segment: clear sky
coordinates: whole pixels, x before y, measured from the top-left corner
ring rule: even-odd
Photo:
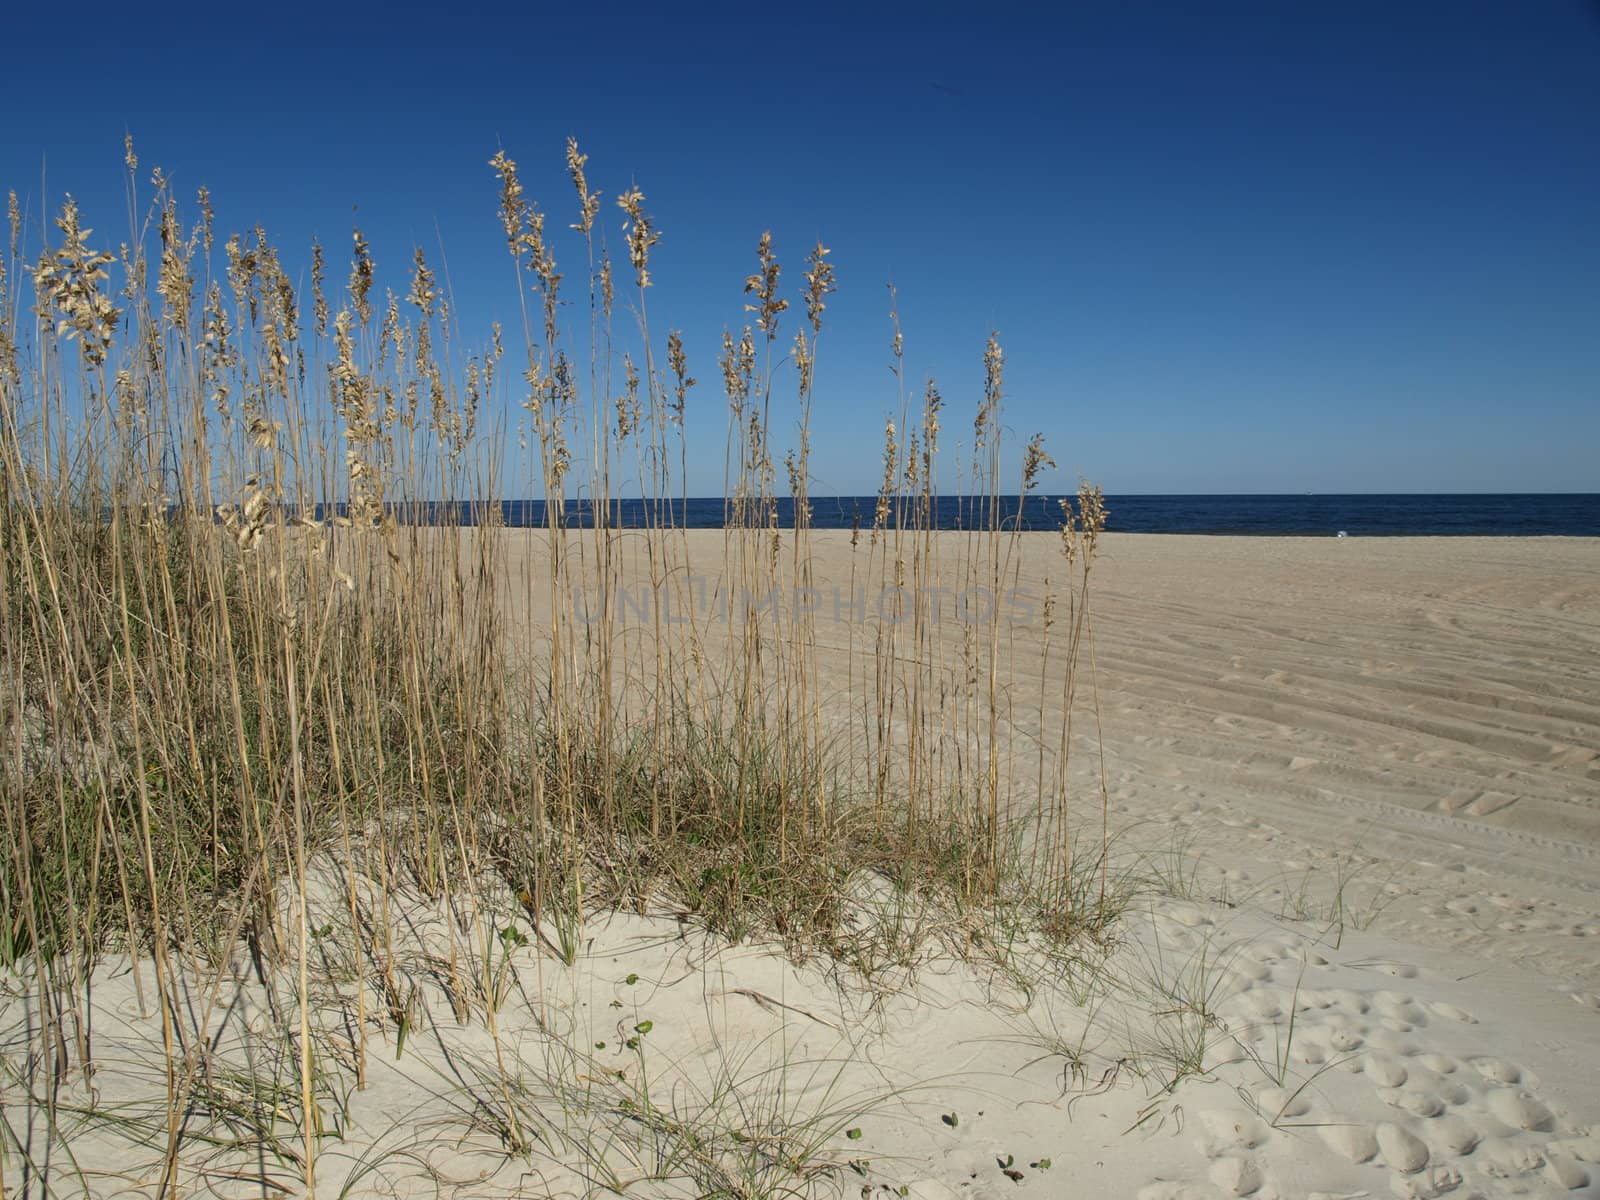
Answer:
[[[468,332],[517,312],[487,159],[503,144],[554,227],[572,220],[563,142],[578,136],[618,247],[617,191],[637,181],[664,235],[653,262],[652,328],[682,327],[700,386],[691,396],[691,493],[720,493],[725,409],[713,356],[723,326],[737,325],[758,234],[771,228],[792,286],[815,238],[832,248],[840,282],[820,354],[814,493],[873,491],[883,417],[894,404],[885,281],[898,285],[911,379],[938,377],[957,437],[980,387],[983,337],[998,328],[1008,356],[1007,421],[1019,438],[1042,430],[1068,488],[1081,471],[1115,492],[1600,490],[1600,5],[1582,0],[1201,3],[1104,2],[1059,4],[508,6],[499,14],[467,4],[356,6],[11,5],[0,86],[0,188],[16,187],[34,219],[72,190],[100,235],[126,238],[121,140],[131,130],[145,168],[159,163],[184,191],[208,184],[225,228],[262,224],[283,245],[347,248],[354,204],[386,283],[402,291],[413,245],[443,253]],[[563,268],[579,277],[580,245],[564,243]]]

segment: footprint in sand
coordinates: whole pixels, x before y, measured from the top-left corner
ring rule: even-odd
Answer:
[[[1509,1085],[1517,1084],[1523,1080],[1523,1073],[1521,1068],[1503,1059],[1492,1057],[1481,1057],[1471,1060],[1471,1065],[1482,1077],[1493,1082]]]
[[[1352,1163],[1366,1163],[1379,1154],[1379,1146],[1374,1128],[1364,1124],[1326,1125],[1320,1129],[1321,1138],[1330,1149]]]
[[[1367,1043],[1370,1048],[1402,1057],[1411,1057],[1421,1052],[1413,1041],[1402,1036],[1405,1030],[1395,1030],[1385,1027],[1371,1030],[1367,1033]]]
[[[1236,975],[1250,982],[1260,982],[1270,979],[1272,973],[1270,969],[1262,963],[1241,956],[1231,965],[1231,971]]]
[[[1537,1148],[1522,1141],[1509,1138],[1488,1138],[1481,1143],[1475,1157],[1481,1161],[1481,1168],[1485,1174],[1498,1179],[1510,1179],[1533,1173],[1546,1165],[1545,1157]]]
[[[1489,1110],[1495,1117],[1514,1129],[1544,1131],[1554,1128],[1554,1117],[1549,1108],[1530,1092],[1502,1088],[1492,1090],[1488,1095],[1486,1103]]]
[[[1270,964],[1280,961],[1288,955],[1289,947],[1282,943],[1264,940],[1249,943],[1242,948],[1241,957],[1263,964]]]
[[[1558,1186],[1571,1191],[1587,1187],[1590,1181],[1590,1172],[1585,1168],[1566,1156],[1558,1153],[1548,1153],[1544,1172],[1548,1178]]]
[[[1426,1123],[1424,1133],[1436,1153],[1445,1156],[1465,1156],[1471,1154],[1482,1140],[1483,1134],[1469,1119],[1457,1114],[1447,1114]]]
[[[1464,1024],[1477,1024],[1476,1018],[1469,1012],[1447,1002],[1435,1001],[1428,1005],[1434,1013],[1444,1018]]]
[[[1291,959],[1312,966],[1325,966],[1329,963],[1325,957],[1304,945],[1298,945],[1287,948],[1286,956]]]
[[[1349,1053],[1361,1047],[1365,1040],[1361,1033],[1352,1028],[1335,1027],[1330,1033],[1328,1039],[1330,1049],[1340,1053]]]
[[[1241,994],[1240,1003],[1250,1015],[1263,1020],[1269,1020],[1280,1015],[1284,1011],[1279,997],[1271,989],[1253,988]]]
[[[1413,997],[1407,994],[1393,991],[1380,991],[1374,997],[1374,1006],[1377,1012],[1388,1021],[1415,1027],[1424,1027],[1429,1022],[1426,1013]]]
[[[1408,1070],[1391,1055],[1379,1052],[1366,1055],[1363,1067],[1366,1077],[1377,1087],[1383,1089],[1392,1089],[1401,1087],[1408,1079]]]
[[[1412,1091],[1431,1093],[1447,1099],[1447,1093],[1458,1090],[1459,1086],[1427,1066],[1422,1060],[1425,1056],[1417,1056],[1406,1061],[1409,1078],[1406,1086]]]
[[[1262,1115],[1274,1123],[1283,1119],[1306,1115],[1311,1110],[1311,1104],[1304,1091],[1295,1092],[1281,1087],[1269,1087],[1257,1094],[1257,1104]]]
[[[1334,999],[1335,1006],[1347,1013],[1357,1016],[1367,1015],[1371,1010],[1372,1006],[1365,994],[1348,989],[1336,989],[1326,993]]]
[[[1261,1189],[1264,1180],[1259,1167],[1249,1158],[1230,1156],[1218,1159],[1212,1163],[1208,1173],[1212,1182],[1225,1193],[1237,1196],[1250,1196]]]
[[[1393,1194],[1406,1200],[1435,1200],[1455,1192],[1463,1183],[1461,1172],[1450,1166],[1433,1166],[1416,1175],[1395,1174],[1391,1179],[1391,1190]]]
[[[1208,1157],[1215,1158],[1234,1148],[1255,1149],[1271,1139],[1271,1131],[1267,1123],[1252,1114],[1238,1110],[1216,1109],[1204,1111],[1200,1114],[1200,1122],[1207,1136],[1199,1140],[1199,1146]]]
[[[1404,1127],[1392,1122],[1379,1123],[1376,1132],[1376,1141],[1384,1162],[1395,1170],[1408,1175],[1421,1171],[1427,1165],[1430,1156],[1429,1149],[1423,1141]]]
[[[1418,1117],[1431,1119],[1442,1115],[1446,1110],[1446,1104],[1440,1096],[1431,1091],[1402,1089],[1386,1089],[1379,1091],[1379,1096],[1385,1103]]]

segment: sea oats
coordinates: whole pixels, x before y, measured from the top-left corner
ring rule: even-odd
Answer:
[[[624,440],[633,434],[638,426],[640,415],[639,388],[640,378],[630,354],[624,353],[625,390],[623,394],[616,399],[616,435],[619,440]]]
[[[20,367],[16,343],[7,314],[11,312],[9,300],[9,284],[6,260],[0,260],[0,382],[20,379]]]
[[[931,483],[933,475],[933,463],[937,455],[939,434],[942,429],[940,415],[943,405],[943,399],[931,377],[926,386],[924,397],[923,421],[924,447],[924,475]]]
[[[675,421],[681,430],[686,408],[686,398],[688,390],[696,385],[697,381],[687,374],[687,366],[681,333],[673,329],[668,336],[668,363],[674,379],[673,398],[669,407]]]
[[[757,252],[760,269],[746,278],[744,293],[757,297],[755,303],[745,305],[745,311],[756,313],[756,328],[766,334],[769,342],[776,337],[779,315],[788,308],[788,301],[778,294],[781,267],[773,252],[771,232],[764,232],[759,239]]]
[[[501,180],[500,217],[512,258],[520,261],[523,250],[523,240],[527,206],[515,163],[501,149],[489,163]]]
[[[608,322],[611,318],[614,301],[614,289],[611,260],[608,254],[603,255],[599,276],[600,293],[602,300],[602,311]]]
[[[201,214],[201,244],[204,254],[209,258],[213,250],[214,232],[214,215],[210,193],[208,187],[202,186],[198,190],[198,203]]]
[[[893,334],[890,347],[893,358],[891,368],[898,378],[903,368],[904,356],[904,340],[898,316],[898,302],[897,291],[894,284],[890,282],[887,286],[890,296],[890,318],[893,329]]]
[[[628,218],[623,227],[629,251],[630,262],[635,271],[637,286],[642,289],[651,286],[648,270],[649,253],[660,240],[660,235],[654,228],[652,220],[643,208],[644,194],[635,185],[617,198],[617,206],[623,209]]]
[[[1066,927],[1091,926],[1065,820],[1065,763],[1077,646],[1089,639],[1084,563],[1105,520],[1103,497],[1087,484],[1064,508],[1063,549],[1078,556],[1067,590],[1045,592],[1045,627],[1073,626],[1066,661],[1022,662],[992,600],[1020,576],[1006,556],[1020,539],[999,500],[1001,354],[990,338],[970,490],[957,466],[960,534],[934,534],[944,402],[932,380],[915,396],[892,286],[894,405],[885,416],[881,489],[835,544],[849,580],[823,578],[827,538],[812,536],[810,412],[835,275],[826,246],[811,247],[783,345],[781,271],[769,233],[743,286],[749,324],[724,333],[717,362],[728,398],[722,547],[684,531],[689,474],[687,333],[652,339],[642,292],[628,328],[613,330],[614,278],[583,153],[567,141],[590,292],[587,348],[558,325],[560,224],[545,224],[503,151],[492,158],[524,337],[510,348],[527,392],[505,395],[503,331],[465,345],[444,276],[417,250],[396,279],[379,279],[364,235],[355,229],[348,292],[331,285],[320,240],[302,256],[274,248],[262,227],[214,235],[210,193],[199,189],[201,221],[181,226],[164,172],[148,202],[128,143],[129,197],[147,207],[119,256],[97,251],[74,206],[60,248],[26,246],[16,195],[10,202],[14,262],[36,263],[38,326],[16,343],[19,281],[11,258],[0,268],[0,553],[8,584],[6,711],[42,715],[39,740],[0,719],[0,856],[35,882],[5,884],[0,960],[53,1000],[22,1067],[91,1069],[86,1003],[73,974],[108,946],[143,947],[142,1010],[161,1038],[150,1130],[169,1123],[169,1182],[208,1170],[214,1132],[266,1152],[283,1187],[310,1192],[329,1107],[344,1086],[364,1087],[368,1040],[397,1054],[430,1003],[481,1023],[497,1060],[533,929],[575,970],[592,907],[669,905],[723,935],[778,937],[787,951],[872,960],[884,952],[850,924],[844,882],[870,877],[953,915],[961,944],[993,898]],[[213,1038],[229,979],[189,977],[240,947],[284,999],[248,1013],[262,1095],[218,1069],[230,1051]],[[496,1064],[474,1094],[513,1162],[541,1153],[519,1112],[521,1072]],[[636,187],[618,199],[635,284],[649,288],[657,233]],[[1020,728],[1041,762],[1038,826],[1010,819]],[[319,1013],[327,965],[369,976],[332,1042]],[[400,900],[424,895],[448,945],[418,964]],[[545,500],[544,531],[507,532],[501,486]],[[1052,464],[1037,437],[1021,451],[1024,498]],[[1030,712],[1026,685],[1035,672],[1062,691]],[[1045,872],[1007,853],[1037,834]],[[498,428],[503,409],[521,403],[513,437]],[[618,479],[638,506],[615,516]],[[302,257],[309,259],[310,305],[298,293]],[[799,392],[779,362],[793,348]],[[820,631],[829,590],[837,629]],[[333,886],[307,889],[309,863]]]
[[[320,241],[313,239],[312,248],[312,278],[314,329],[319,336],[326,336],[329,312],[325,292],[325,271],[324,252]]]
[[[818,241],[808,255],[809,270],[805,274],[806,285],[804,294],[808,318],[815,336],[820,333],[823,312],[826,308],[826,298],[837,290],[834,268],[826,259],[831,252]]]
[[[873,539],[876,540],[880,532],[886,528],[892,509],[893,499],[897,495],[896,480],[898,473],[899,450],[896,427],[893,419],[889,417],[884,424],[883,477],[878,494],[873,529]]]
[[[105,268],[117,259],[107,253],[90,249],[87,240],[93,229],[81,227],[77,204],[69,194],[56,223],[65,239],[55,253],[42,256],[34,272],[34,286],[44,305],[54,310],[56,336],[79,341],[84,362],[92,366],[104,365],[121,313],[102,291],[109,278]]]
[[[1101,488],[1084,480],[1079,486],[1079,527],[1083,536],[1085,556],[1094,556],[1099,535],[1104,531],[1109,511],[1106,506]]]
[[[170,200],[161,210],[159,226],[161,253],[157,289],[164,303],[163,315],[181,334],[188,331],[195,282],[190,267],[196,244],[184,238],[177,219],[176,203]]]
[[[592,232],[594,221],[599,212],[601,200],[599,192],[589,192],[584,168],[589,156],[580,153],[576,139],[568,137],[566,154],[568,170],[578,195],[580,215],[579,221],[571,227],[587,236]]]
[[[399,300],[392,290],[386,290],[385,312],[380,328],[376,360],[376,369],[383,370],[387,365],[391,350],[397,362],[405,358],[405,328],[402,324],[399,307]]]
[[[796,331],[793,355],[799,379],[799,390],[802,396],[808,396],[813,387],[814,375],[814,353],[811,340],[807,335],[806,330],[802,328]]]
[[[983,398],[974,421],[974,439],[975,451],[984,447],[991,436],[998,437],[997,425],[1000,405],[1003,393],[1003,378],[1004,356],[998,341],[998,333],[992,331],[987,341],[984,353],[984,369],[985,373]]]
[[[371,318],[370,294],[374,281],[374,266],[367,241],[359,229],[354,229],[353,234],[352,270],[349,283],[349,295],[360,325],[365,326]]]
[[[1056,462],[1043,450],[1043,433],[1036,433],[1025,446],[1024,451],[1022,478],[1022,486],[1024,493],[1031,492],[1037,485],[1039,473],[1046,467],[1055,468]]]

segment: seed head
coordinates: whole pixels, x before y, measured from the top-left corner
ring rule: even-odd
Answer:
[[[814,337],[820,332],[822,315],[826,307],[826,297],[838,290],[832,265],[825,258],[831,252],[818,241],[808,255],[810,269],[806,274],[805,302]]]
[[[326,334],[328,318],[328,308],[325,292],[325,273],[324,252],[319,240],[314,239],[312,249],[312,278],[314,322],[316,333],[321,336]]]
[[[684,353],[681,332],[674,330],[669,333],[668,342],[668,361],[675,380],[673,398],[668,404],[674,419],[681,429],[685,413],[687,391],[698,383],[695,379],[687,375],[686,358]]]
[[[1027,444],[1024,451],[1023,468],[1023,492],[1031,492],[1036,487],[1040,471],[1047,466],[1053,469],[1057,464],[1043,449],[1043,433],[1036,433]]]
[[[629,249],[630,261],[636,273],[636,283],[642,289],[651,286],[648,270],[648,261],[650,252],[660,239],[659,233],[655,231],[652,220],[643,208],[644,194],[635,186],[618,197],[617,205],[624,210],[628,218],[623,227]]]
[[[501,185],[500,202],[500,215],[510,251],[514,258],[521,259],[521,240],[527,206],[517,172],[516,162],[507,156],[502,148],[489,163],[499,177]]]
[[[42,256],[34,272],[34,284],[41,303],[41,317],[47,319],[50,308],[56,310],[56,335],[67,340],[79,339],[84,362],[92,366],[104,365],[121,311],[112,305],[103,288],[110,278],[104,268],[116,260],[112,254],[90,250],[87,240],[93,229],[81,227],[76,201],[68,195],[56,223],[65,240],[55,253]]]
[[[367,242],[359,228],[353,231],[353,250],[352,271],[349,284],[349,293],[360,324],[364,325],[370,320],[371,312],[369,297],[374,281],[374,267]]]
[[[771,231],[762,233],[758,245],[758,262],[761,269],[747,277],[744,290],[746,295],[755,295],[757,302],[745,305],[745,311],[756,313],[756,327],[767,335],[769,342],[776,336],[779,315],[788,308],[788,301],[777,296],[781,267],[772,251]]]
[[[600,207],[600,192],[588,193],[584,167],[589,156],[580,153],[576,139],[568,137],[566,154],[568,170],[578,194],[580,205],[580,219],[571,227],[588,236],[592,233],[594,221]]]

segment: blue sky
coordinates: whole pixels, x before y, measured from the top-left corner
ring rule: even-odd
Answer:
[[[100,235],[126,238],[120,139],[130,129],[145,167],[160,164],[185,192],[207,183],[226,228],[262,223],[280,244],[345,249],[353,214],[373,244],[382,280],[402,291],[413,245],[443,254],[469,334],[517,312],[487,159],[503,144],[554,226],[571,220],[563,141],[579,137],[617,246],[616,192],[636,181],[664,235],[653,262],[652,329],[683,328],[700,387],[691,395],[691,493],[720,493],[725,412],[713,356],[722,328],[743,321],[741,286],[767,228],[797,288],[804,251],[819,237],[833,250],[840,281],[820,355],[814,492],[871,492],[883,418],[897,400],[889,363],[886,280],[897,284],[912,382],[934,374],[953,410],[947,429],[957,438],[980,388],[983,337],[998,328],[1008,357],[1006,420],[1019,439],[1042,430],[1069,487],[1081,471],[1114,492],[1600,491],[1600,6],[1580,0],[1413,3],[1107,3],[1089,5],[525,6],[498,14],[465,5],[239,9],[129,6],[13,9],[0,88],[0,188],[16,187],[34,217],[72,190]],[[561,265],[579,276],[580,245],[566,242]]]

